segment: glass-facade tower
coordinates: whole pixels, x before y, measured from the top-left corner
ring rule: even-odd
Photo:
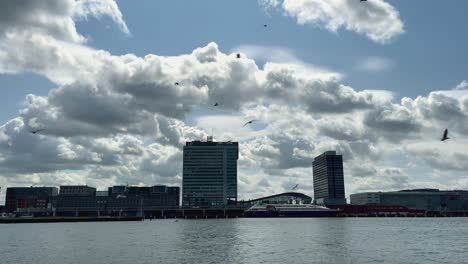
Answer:
[[[346,204],[344,182],[343,164],[342,155],[337,155],[335,151],[327,151],[315,158],[313,162],[313,172],[314,194],[315,202],[319,204]]]
[[[183,152],[183,184],[182,189],[183,195],[182,202],[183,206],[204,206],[208,207],[217,206],[223,206],[231,202],[237,202],[237,172],[238,146],[238,142],[213,142],[209,136],[207,142],[195,141],[186,143]]]

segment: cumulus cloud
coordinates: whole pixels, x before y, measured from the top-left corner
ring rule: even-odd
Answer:
[[[357,1],[341,0],[321,1],[323,0],[273,0],[260,0],[259,2],[262,7],[269,9],[277,7],[284,11],[285,14],[296,19],[298,24],[311,24],[315,26],[323,27],[332,32],[336,32],[341,28],[364,35],[373,41],[379,43],[387,43],[394,38],[404,32],[404,24],[400,19],[398,11],[391,5],[383,0],[361,2]]]
[[[397,155],[409,155],[435,168],[462,171],[468,170],[462,163],[468,154],[465,149],[446,143],[443,156],[434,154],[439,146],[429,147],[431,142],[439,142],[440,132],[449,126],[453,141],[465,142],[468,129],[468,95],[465,90],[439,91],[415,98],[404,98],[397,103],[389,91],[358,90],[342,83],[340,73],[296,61],[270,62],[260,65],[247,54],[239,59],[222,51],[216,43],[209,43],[188,53],[174,56],[149,55],[142,57],[131,54],[116,56],[105,51],[89,48],[74,26],[76,2],[57,1],[49,6],[34,2],[17,11],[18,15],[2,20],[0,67],[1,72],[32,71],[45,76],[58,85],[45,96],[28,95],[19,116],[0,126],[0,181],[12,184],[49,183],[83,183],[105,185],[127,182],[134,184],[180,184],[182,147],[185,141],[204,139],[213,127],[217,140],[240,140],[239,189],[242,195],[257,196],[282,191],[294,182],[311,195],[311,162],[314,157],[328,150],[335,150],[344,155],[347,182],[351,181],[351,190],[362,190],[372,185],[382,188],[398,188],[411,180],[406,170],[397,171],[395,166],[379,164]],[[115,9],[100,6],[86,11],[90,15],[119,14]],[[42,13],[52,14],[48,22],[29,20],[28,15]],[[248,119],[259,119],[258,123],[242,128],[242,124]],[[374,168],[357,168],[356,164],[380,163]],[[28,131],[40,128],[46,129],[34,135]],[[220,105],[213,109],[214,102]]]
[[[114,0],[99,1],[91,0],[54,0],[45,2],[32,0],[23,0],[21,1],[1,1],[0,6],[0,73],[15,73],[27,71],[43,74],[55,82],[60,83],[70,83],[76,80],[87,79],[96,67],[102,64],[105,59],[102,55],[108,52],[93,50],[80,44],[86,42],[86,38],[76,31],[75,20],[89,16],[110,16],[121,28],[125,32],[129,32]]]

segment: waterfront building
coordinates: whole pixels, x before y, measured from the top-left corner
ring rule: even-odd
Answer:
[[[157,185],[153,186],[117,186],[109,187],[107,192],[96,192],[93,196],[75,195],[62,195],[58,196],[53,199],[55,208],[57,215],[66,216],[85,216],[126,214],[127,215],[139,215],[143,213],[162,208],[174,208],[179,206],[180,202],[180,187],[173,187],[162,185]]]
[[[325,205],[342,204],[346,204],[344,181],[343,164],[342,155],[337,155],[335,151],[328,151],[316,157],[313,162],[313,172],[314,194],[315,203]]]
[[[293,192],[285,192],[287,193],[282,193],[274,195],[259,198],[251,200],[240,202],[243,204],[257,205],[270,204],[292,204],[294,203],[309,204],[313,201],[311,197],[301,193]]]
[[[352,194],[350,197],[350,203],[356,205],[380,205],[380,202],[381,192],[366,192],[362,193]]]
[[[208,137],[207,142],[195,141],[186,143],[183,150],[183,184],[182,188],[183,196],[182,200],[183,206],[187,206],[191,207],[198,206],[208,207],[223,206],[229,204],[237,204],[237,171],[238,149],[238,142],[213,142],[212,137]]]
[[[45,209],[49,207],[51,197],[58,196],[58,189],[55,187],[8,187],[6,193],[6,212],[14,212],[20,209],[25,209],[29,211],[35,211],[32,209]]]
[[[163,207],[178,207],[180,203],[180,187],[173,187],[162,185],[156,185],[154,186],[126,186],[125,190],[123,193],[121,186],[116,186],[110,188],[109,193],[113,193],[110,197],[108,207],[112,210],[116,210],[124,208],[131,208],[137,206],[138,209],[141,206],[147,209]],[[113,189],[117,187],[117,190]]]
[[[403,206],[412,209],[432,211],[459,211],[468,210],[468,191],[454,190],[456,191],[443,191],[436,189],[417,189],[413,190],[406,190],[390,192],[368,192],[353,194],[350,196],[351,204],[358,205],[370,205],[393,206]]]

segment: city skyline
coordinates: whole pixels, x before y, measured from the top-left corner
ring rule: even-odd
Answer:
[[[468,121],[468,65],[466,61],[468,41],[465,31],[467,2],[460,0],[444,4],[442,9],[438,1],[357,1],[279,0],[200,2],[147,0],[134,4],[123,1],[52,0],[44,3],[7,1],[0,3],[0,160],[1,205],[7,186],[86,184],[92,186],[110,186],[120,183],[135,185],[165,184],[182,186],[183,145],[188,141],[201,140],[212,134],[216,141],[239,141],[238,182],[238,199],[250,199],[288,191],[298,183],[298,192],[312,193],[312,159],[325,151],[335,150],[342,154],[347,195],[367,191],[384,191],[419,188],[468,189]],[[445,129],[449,130],[449,140],[439,141]]]

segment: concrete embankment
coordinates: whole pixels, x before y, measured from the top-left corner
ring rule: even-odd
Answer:
[[[105,222],[128,221],[141,221],[144,219],[141,217],[19,217],[15,218],[0,218],[0,224],[8,224],[31,223],[49,223],[70,222]]]

